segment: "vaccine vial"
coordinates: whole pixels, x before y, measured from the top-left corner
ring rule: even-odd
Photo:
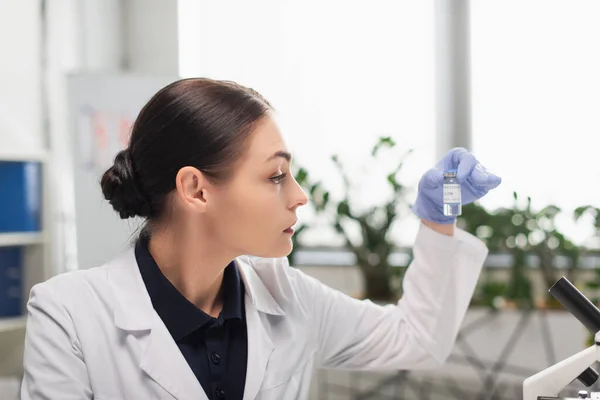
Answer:
[[[462,212],[462,208],[461,189],[456,177],[457,172],[454,168],[453,170],[445,170],[443,173],[443,211],[445,216],[459,216]]]

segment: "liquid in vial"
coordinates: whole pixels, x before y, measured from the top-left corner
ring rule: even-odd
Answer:
[[[443,211],[445,216],[461,216],[462,210],[461,187],[456,178],[457,172],[456,170],[445,170],[443,174],[444,179],[443,182]]]

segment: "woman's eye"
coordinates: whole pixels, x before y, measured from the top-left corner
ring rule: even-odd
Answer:
[[[287,173],[282,173],[282,174],[269,178],[272,182],[276,184],[280,184],[284,179],[287,175]]]

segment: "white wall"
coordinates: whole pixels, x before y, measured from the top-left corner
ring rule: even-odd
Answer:
[[[44,148],[44,142],[42,134],[41,81],[40,77],[41,65],[40,43],[41,35],[40,2],[36,0],[0,0],[0,152],[23,150],[38,150]]]
[[[177,0],[166,1],[162,0],[128,0],[125,2],[124,17],[126,42],[125,47],[126,54],[125,61],[126,68],[140,73],[169,76],[177,75],[179,66],[178,25]]]

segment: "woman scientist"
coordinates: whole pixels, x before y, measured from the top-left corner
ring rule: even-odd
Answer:
[[[472,202],[500,184],[500,178],[488,172],[466,149],[455,149],[422,177],[413,211],[422,221],[414,246],[414,259],[403,280],[404,295],[397,305],[380,306],[370,302],[353,299],[288,266],[285,257],[291,250],[297,209],[307,203],[307,197],[290,172],[291,158],[267,101],[252,90],[230,82],[186,78],[163,88],[144,106],[134,124],[128,148],[120,152],[101,180],[103,194],[122,219],[138,216],[148,221],[135,245],[101,267],[62,274],[35,286],[29,295],[22,399],[176,399],[183,400],[214,399],[307,399],[313,367],[373,370],[425,369],[441,366],[449,355],[473,293],[487,250],[481,241],[454,226],[455,219],[442,213],[442,169],[456,168],[464,203]]]

